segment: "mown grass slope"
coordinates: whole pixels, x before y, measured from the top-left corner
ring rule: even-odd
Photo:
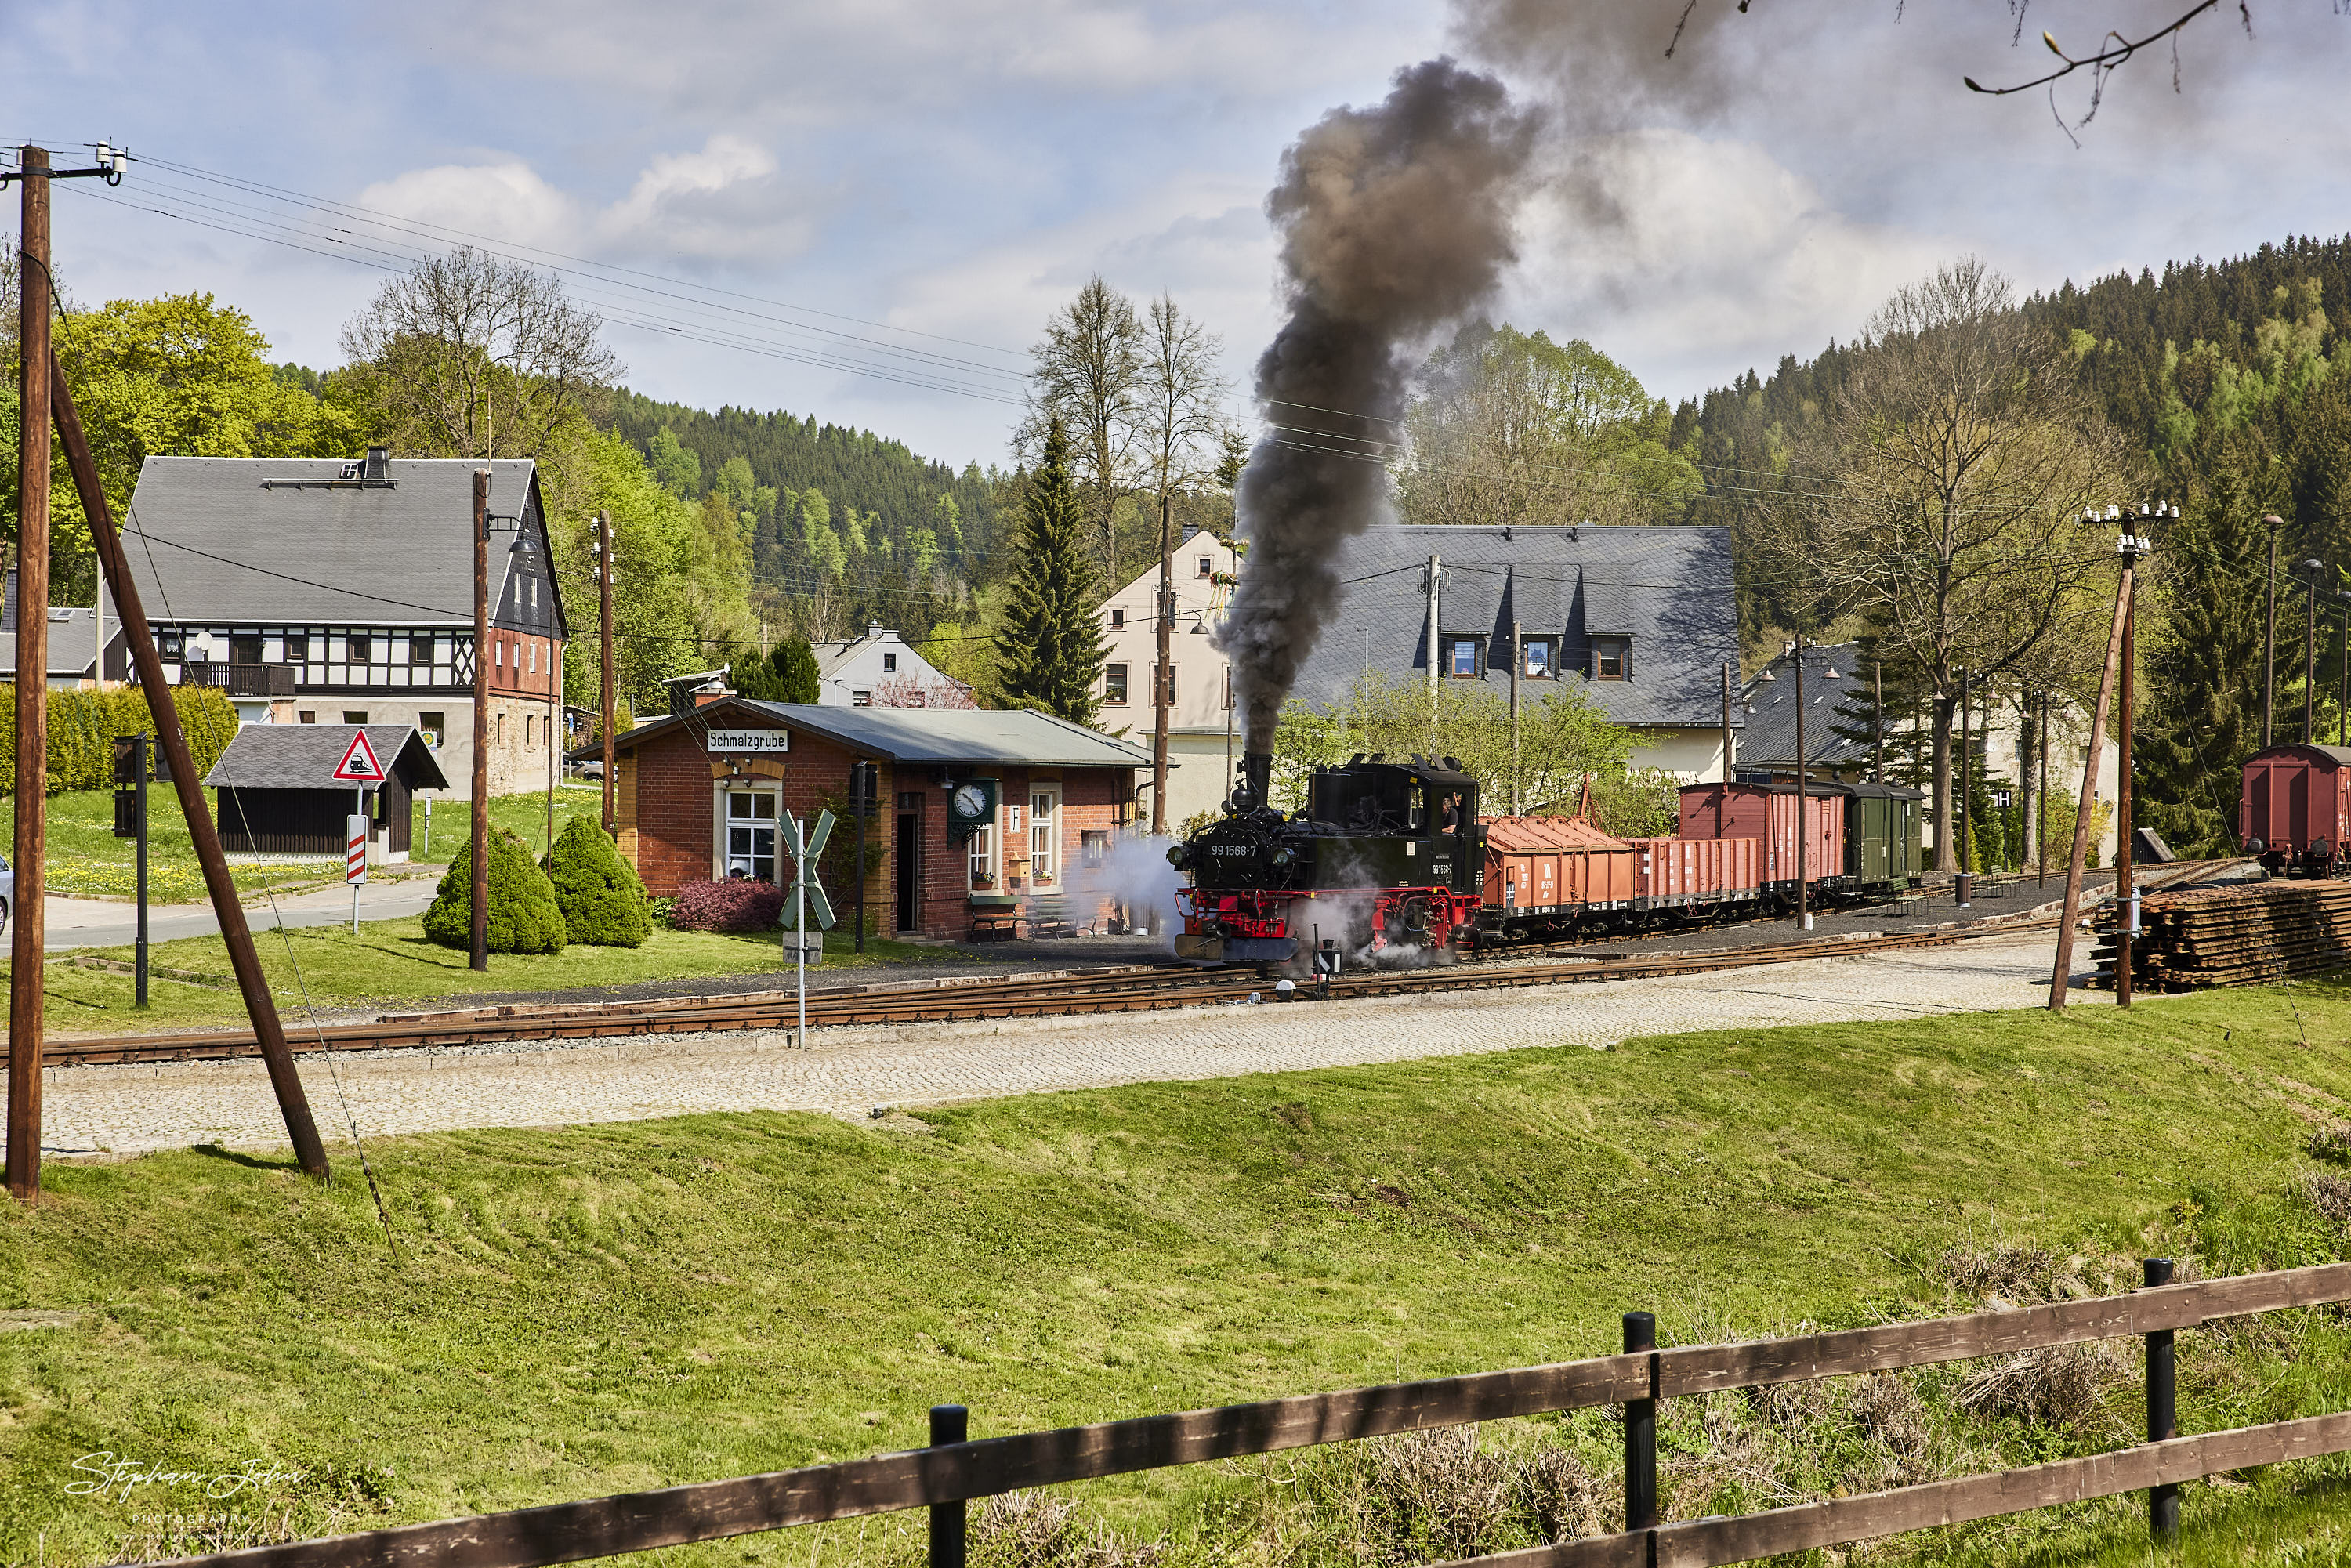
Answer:
[[[2041,1291],[2101,1288],[2142,1253],[2171,1252],[2220,1273],[2344,1256],[2343,1228],[2312,1200],[2312,1131],[2351,1115],[2350,992],[2306,987],[2068,1011],[1694,1035],[1391,1066],[1019,1098],[926,1113],[927,1133],[768,1113],[385,1140],[369,1147],[397,1255],[348,1149],[326,1191],[271,1161],[200,1151],[49,1170],[52,1196],[34,1213],[0,1213],[0,1309],[76,1313],[75,1326],[0,1333],[0,1559],[110,1562],[152,1533],[158,1496],[67,1495],[78,1457],[102,1450],[204,1475],[256,1458],[303,1474],[238,1500],[296,1531],[420,1519],[737,1474],[918,1444],[929,1403],[968,1403],[976,1436],[1351,1384],[1519,1364],[1613,1349],[1622,1311],[1654,1309],[1669,1342],[1937,1313],[2021,1288],[1950,1260],[2047,1254]],[[1205,1560],[1365,1561],[1309,1510],[1295,1469],[1241,1466],[1166,1472],[1081,1493],[1106,1530]],[[1891,1437],[1864,1423],[1849,1462],[1816,1411],[1805,1427],[1728,1407],[1675,1413],[1677,1500],[1687,1509],[1763,1506],[1774,1488],[1868,1484]],[[2312,1312],[2263,1335],[2183,1336],[2187,1430],[2351,1406],[2342,1321]],[[2112,1365],[2070,1424],[2041,1423],[1994,1399],[1966,1415],[1954,1378],[1922,1387],[1936,1453],[2000,1464],[2129,1442],[2131,1390]],[[2236,1562],[2264,1534],[2346,1550],[2336,1465],[2243,1489],[2191,1489],[2191,1547]],[[1899,1553],[2011,1561],[2141,1560],[2130,1502],[1907,1542]],[[1604,1469],[1606,1423],[1590,1416],[1495,1434],[1502,1447],[1556,1445]],[[830,1552],[904,1557],[915,1540],[904,1523],[831,1529]],[[778,1535],[688,1554],[707,1562],[802,1560],[808,1538]],[[1711,1471],[1730,1443],[1765,1440],[1810,1458]]]

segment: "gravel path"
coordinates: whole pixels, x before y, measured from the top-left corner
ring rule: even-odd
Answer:
[[[782,1033],[755,1032],[340,1055],[333,1065],[305,1056],[300,1071],[329,1140],[348,1139],[344,1105],[365,1134],[489,1126],[569,1124],[745,1109],[803,1110],[861,1117],[878,1105],[914,1105],[1148,1081],[1179,1081],[1574,1043],[1601,1049],[1631,1036],[1728,1027],[1903,1019],[1956,1011],[2031,1007],[2043,1002],[2054,938],[2042,935],[1689,977],[1310,1004],[1209,1007],[1144,1015],[831,1029],[815,1032],[810,1050],[793,1051]],[[47,1149],[58,1155],[128,1153],[205,1143],[253,1148],[283,1147],[284,1135],[259,1062],[52,1068],[44,1088]]]

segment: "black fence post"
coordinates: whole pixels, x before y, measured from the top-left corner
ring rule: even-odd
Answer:
[[[958,1500],[931,1504],[929,1511],[929,1568],[967,1568],[967,1502]],[[936,1405],[930,1408],[930,1446],[935,1447],[960,1443],[967,1439],[968,1408],[958,1405]]]
[[[1636,1312],[1623,1315],[1623,1347],[1625,1354],[1648,1353],[1650,1397],[1626,1402],[1624,1415],[1625,1527],[1628,1531],[1653,1529],[1657,1521],[1656,1427],[1657,1374],[1654,1313]]]
[[[2167,1329],[2146,1333],[2147,1437],[2150,1443],[2177,1437],[2174,1333]],[[2158,1541],[2167,1541],[2177,1535],[2179,1517],[2179,1487],[2174,1482],[2151,1487],[2147,1492],[2150,1531]],[[2170,1284],[2175,1270],[2172,1259],[2148,1259],[2143,1260],[2143,1281],[2147,1288]]]

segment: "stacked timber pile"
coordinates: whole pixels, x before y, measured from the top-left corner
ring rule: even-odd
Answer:
[[[2134,945],[2132,973],[2135,989],[2172,991],[2259,983],[2351,967],[2351,883],[2335,881],[2286,881],[2204,888],[2142,895],[2142,933]],[[2092,985],[2113,988],[2117,911],[2111,905],[2095,917],[2097,974]]]

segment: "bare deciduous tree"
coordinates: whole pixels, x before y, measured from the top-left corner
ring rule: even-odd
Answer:
[[[473,458],[538,455],[573,416],[589,409],[622,370],[601,339],[601,318],[570,301],[553,275],[466,246],[444,256],[426,257],[407,273],[386,281],[371,305],[344,326],[340,340],[353,376],[380,419],[379,435],[403,455]]]
[[[1217,365],[1222,340],[1183,313],[1170,295],[1151,301],[1141,328],[1141,371],[1135,394],[1134,433],[1144,477],[1158,502],[1160,578],[1155,617],[1158,671],[1166,671],[1171,660],[1173,504],[1176,495],[1215,481],[1225,457],[1220,407],[1229,388]],[[1163,673],[1155,682],[1153,832],[1165,833],[1169,715],[1166,678]]]
[[[1015,440],[1021,451],[1041,447],[1046,427],[1058,417],[1069,435],[1068,465],[1074,487],[1086,497],[1098,533],[1106,584],[1119,582],[1114,513],[1119,497],[1133,488],[1138,476],[1138,400],[1144,370],[1144,330],[1131,300],[1096,275],[1047,324],[1044,338],[1035,346],[1029,412]]]
[[[1821,435],[1798,458],[1782,487],[1760,498],[1751,539],[1761,561],[1817,626],[1852,615],[1930,693],[1932,810],[1938,867],[1951,868],[1951,735],[1962,667],[1978,685],[2023,678],[2052,684],[2104,645],[2113,544],[2107,532],[2079,526],[2082,510],[2119,496],[2129,471],[2120,439],[2074,378],[2065,350],[2021,317],[2009,282],[1970,256],[1896,294],[1869,322],[1862,353]]]

